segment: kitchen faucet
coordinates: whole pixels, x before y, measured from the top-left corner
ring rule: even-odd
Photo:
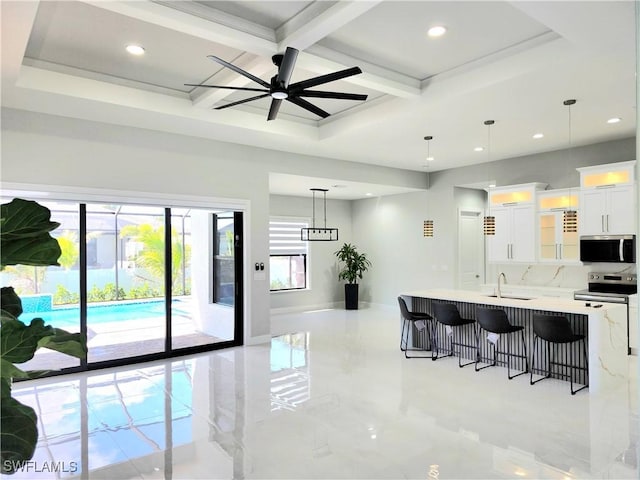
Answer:
[[[497,287],[497,298],[501,298],[501,278],[503,278],[506,285],[507,281],[505,273],[501,272],[500,272],[498,276]]]

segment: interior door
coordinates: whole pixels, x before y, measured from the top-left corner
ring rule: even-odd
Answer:
[[[458,229],[458,284],[459,288],[469,290],[478,290],[484,275],[484,243],[482,227],[482,217],[480,211],[466,211],[462,210],[459,212]]]

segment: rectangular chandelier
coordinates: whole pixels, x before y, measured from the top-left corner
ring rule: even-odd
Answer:
[[[312,225],[313,226],[301,229],[301,241],[338,241],[338,228],[330,228],[326,227],[326,195],[327,189],[315,188],[311,188],[313,199]],[[317,227],[315,224],[315,195],[318,191],[323,192],[324,200],[323,199],[324,211],[324,227]]]
[[[301,228],[301,241],[338,241],[338,228],[330,228],[312,227],[310,228]]]

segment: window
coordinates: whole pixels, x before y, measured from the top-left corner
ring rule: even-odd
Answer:
[[[307,220],[287,218],[271,218],[269,238],[270,246],[270,291],[297,290],[307,288],[307,262],[308,244],[300,239],[300,230],[309,226]]]

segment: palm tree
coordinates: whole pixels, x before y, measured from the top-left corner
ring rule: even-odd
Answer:
[[[145,278],[142,274],[138,275],[145,280],[158,284],[161,288],[164,287],[165,263],[165,231],[164,226],[155,227],[149,224],[141,224],[139,225],[127,225],[122,228],[120,234],[122,238],[129,237],[143,245],[142,250],[139,251],[134,259],[136,266],[142,267],[151,278]],[[187,249],[183,247],[180,236],[176,230],[172,227],[171,232],[171,272],[172,292],[174,286],[179,284],[182,274],[182,267],[185,257],[188,253]]]
[[[66,270],[69,270],[78,262],[79,256],[78,240],[76,231],[68,230],[64,230],[61,235],[56,237],[57,240],[62,252],[57,262]]]

